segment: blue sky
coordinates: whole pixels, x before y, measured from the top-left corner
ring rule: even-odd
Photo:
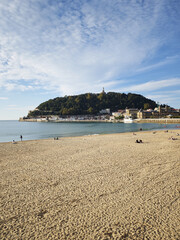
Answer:
[[[180,0],[174,0],[22,0],[0,0],[0,119],[17,119],[21,116],[27,115],[28,111],[33,109],[44,101],[58,96],[71,95],[90,92],[96,93],[101,92],[104,86],[106,92],[110,91],[127,93],[129,92],[141,94],[160,103],[169,105],[175,108],[180,108]]]

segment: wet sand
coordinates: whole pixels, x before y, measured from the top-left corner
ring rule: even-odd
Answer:
[[[180,239],[180,189],[179,185],[180,173],[180,136],[176,135],[180,130],[149,132],[128,133],[107,135],[87,136],[79,137],[30,141],[23,141],[16,144],[8,143],[0,143],[1,194],[0,239],[26,239],[112,239]],[[135,143],[136,139],[142,139],[144,143]],[[169,139],[172,135],[176,140]]]

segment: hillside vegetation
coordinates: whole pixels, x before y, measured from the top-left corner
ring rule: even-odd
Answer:
[[[141,95],[137,94],[127,93],[129,94],[110,92],[107,93],[103,92],[98,94],[88,93],[79,95],[60,97],[55,98],[44,102],[39,105],[36,110],[32,111],[28,114],[28,117],[33,117],[41,115],[69,115],[92,114],[97,114],[100,110],[108,108],[112,111],[116,111],[119,109],[132,108],[145,109],[150,108],[154,108],[157,106],[155,101],[148,99]]]

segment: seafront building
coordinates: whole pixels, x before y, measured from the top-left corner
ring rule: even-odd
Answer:
[[[125,117],[125,116],[133,119],[137,119],[137,114],[139,110],[136,108],[129,108],[131,109],[126,108],[124,115],[123,113],[124,117]]]
[[[51,121],[51,122],[72,121],[119,121],[125,117],[134,119],[139,120],[152,119],[161,119],[165,118],[167,119],[176,118],[180,118],[180,109],[174,109],[167,106],[164,107],[160,106],[154,109],[149,109],[145,110],[134,108],[128,108],[119,110],[116,112],[111,112],[109,108],[107,109],[103,109],[98,113],[100,114],[92,115],[70,115],[60,116],[56,115],[38,116],[34,118],[29,118],[31,119],[24,117],[25,118],[20,118],[19,121],[32,121],[46,122]]]
[[[137,119],[141,119],[154,118],[168,118],[179,117],[180,115],[180,110],[178,109],[174,109],[167,106],[164,107],[160,106],[159,107],[154,109],[140,110],[137,112]]]

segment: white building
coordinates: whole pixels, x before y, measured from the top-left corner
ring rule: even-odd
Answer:
[[[110,109],[102,109],[100,112],[100,114],[110,114]]]
[[[112,112],[112,114],[114,117],[118,117],[123,115],[119,112]]]

